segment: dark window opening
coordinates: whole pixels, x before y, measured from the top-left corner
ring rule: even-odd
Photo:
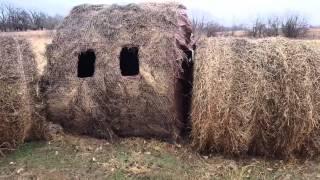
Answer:
[[[96,56],[94,51],[92,50],[88,50],[85,52],[81,52],[78,57],[78,77],[81,78],[92,77],[94,75],[95,69],[95,64]]]
[[[138,47],[123,47],[120,54],[120,68],[122,76],[134,76],[139,74],[139,59],[138,55],[139,51]]]

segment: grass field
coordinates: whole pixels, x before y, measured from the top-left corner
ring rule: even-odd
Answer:
[[[320,28],[311,28],[313,29],[309,29],[306,34],[302,39],[311,40],[320,40]],[[238,37],[248,37],[248,33],[245,31],[237,31],[233,32],[231,31],[227,31],[225,32],[219,32],[218,31],[217,36],[227,37],[231,36]]]
[[[320,179],[320,158],[311,160],[295,160],[288,162],[249,157],[239,159],[225,157],[216,154],[212,155],[202,155],[195,152],[189,145],[171,144],[154,140],[145,140],[137,138],[125,139],[121,139],[116,142],[109,142],[105,140],[100,140],[87,137],[76,136],[60,133],[48,142],[30,142],[25,144],[14,152],[4,157],[0,157],[0,179],[112,179]],[[41,74],[46,63],[44,55],[46,44],[50,43],[54,32],[46,31],[29,31],[31,32],[9,33],[0,33],[0,36],[7,36],[24,37],[30,41],[36,56],[39,71]]]
[[[270,160],[250,158],[238,159],[225,158],[218,155],[203,156],[194,152],[188,145],[170,144],[153,140],[146,140],[134,138],[130,139],[122,139],[115,143],[111,143],[105,140],[99,140],[86,137],[59,134],[51,142],[37,142],[27,143],[15,152],[4,158],[0,159],[0,179],[90,179],[320,179],[320,159],[313,161],[295,162],[284,162],[280,160]]]
[[[319,41],[320,37],[320,28],[314,28],[312,29],[311,29],[307,32],[306,37],[308,39],[318,39]]]

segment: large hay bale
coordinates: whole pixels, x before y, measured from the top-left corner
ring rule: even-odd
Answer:
[[[320,54],[307,43],[300,41],[295,41],[279,38],[257,40],[226,38],[212,38],[203,40],[200,44],[196,54],[192,109],[193,137],[193,143],[200,151],[222,152],[226,154],[238,155],[244,153],[248,153],[267,156],[287,157],[303,153],[317,153],[320,146],[317,134],[319,130],[320,96]]]
[[[58,29],[51,46],[47,48],[48,65],[43,78],[42,89],[47,103],[48,119],[54,122],[59,123],[68,131],[83,134],[87,134],[103,138],[112,138],[118,136],[131,136],[154,137],[165,139],[176,139],[179,135],[183,123],[181,119],[182,115],[177,109],[181,102],[177,102],[182,95],[179,82],[184,80],[182,64],[184,62],[188,65],[186,53],[190,54],[191,38],[191,26],[183,6],[176,4],[131,4],[124,6],[113,5],[109,6],[103,5],[82,5],[74,8]],[[122,76],[120,59],[126,48],[131,53],[138,53],[139,74],[132,76]],[[86,53],[91,56],[94,68],[90,70],[90,76],[83,78],[79,70],[80,59]],[[132,68],[136,63],[132,63],[127,67]],[[131,59],[125,59],[129,64]]]
[[[9,37],[2,37],[0,40],[1,47],[0,48],[0,123],[0,152],[13,149],[27,139],[38,138],[42,137],[42,124],[40,119],[36,115],[35,109],[36,97],[37,77],[35,60],[29,44],[24,40],[20,40]]]

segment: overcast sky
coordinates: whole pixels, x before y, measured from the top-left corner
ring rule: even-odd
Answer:
[[[320,25],[320,0],[176,0],[174,1],[182,3],[188,7],[190,16],[191,15],[198,18],[204,17],[210,20],[215,20],[226,25],[238,24],[240,23],[247,24],[253,21],[254,17],[260,16],[262,17],[268,15],[284,15],[292,13],[298,13],[306,17],[311,24],[316,25]],[[23,8],[41,10],[52,15],[56,14],[67,15],[71,8],[76,5],[85,3],[98,4],[111,4],[116,3],[120,4],[146,2],[165,2],[166,0],[162,1],[150,0],[0,0],[0,3],[10,3]]]

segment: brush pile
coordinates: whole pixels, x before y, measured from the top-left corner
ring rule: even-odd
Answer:
[[[313,155],[319,153],[320,147],[319,135],[320,111],[320,53],[302,41],[293,41],[282,38],[277,38],[257,40],[226,38],[210,38],[200,42],[196,57],[192,108],[192,133],[194,146],[204,152],[221,152],[229,155],[252,154],[273,157],[286,158],[297,155]]]

